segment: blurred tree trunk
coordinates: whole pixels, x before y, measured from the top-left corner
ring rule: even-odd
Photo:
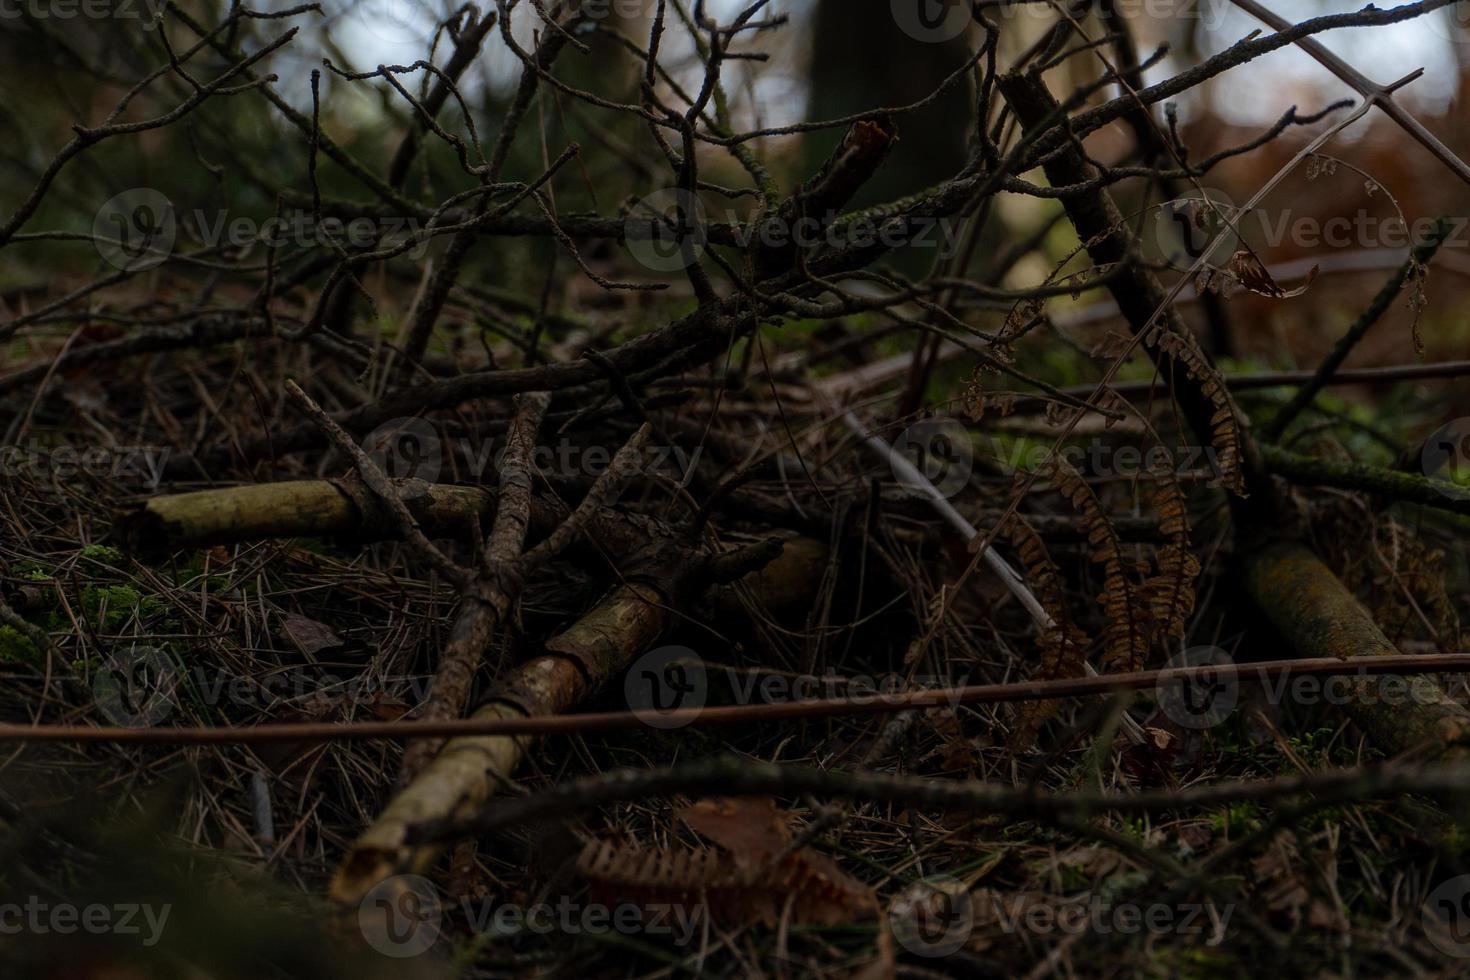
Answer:
[[[909,37],[896,23],[889,0],[818,0],[812,31],[811,96],[808,113],[810,119],[833,118],[878,106],[891,107],[916,102],[931,93],[946,77],[964,65],[969,53],[965,35],[939,44]],[[951,176],[964,164],[973,110],[973,87],[968,83],[956,87],[931,106],[896,118],[900,141],[887,161],[852,204],[861,207],[914,192]],[[806,173],[812,172],[843,137],[843,127],[811,136],[805,149]]]

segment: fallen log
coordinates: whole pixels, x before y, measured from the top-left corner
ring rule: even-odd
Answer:
[[[280,482],[153,497],[121,512],[113,526],[124,547],[133,553],[150,555],[194,548],[294,537],[337,537],[379,539],[398,537],[398,530],[387,514],[352,480],[313,480]],[[437,536],[471,527],[472,516],[488,527],[494,516],[496,496],[494,489],[426,483],[418,480],[397,480],[403,500],[424,532]],[[548,531],[556,516],[543,509],[539,521],[533,512],[533,528],[539,523]]]
[[[1297,541],[1273,541],[1244,554],[1241,568],[1247,592],[1298,656],[1346,658],[1400,654],[1363,607],[1312,550]],[[1470,759],[1465,743],[1470,731],[1470,711],[1446,695],[1439,686],[1422,677],[1415,685],[1412,704],[1394,704],[1373,694],[1371,689],[1383,690],[1382,681],[1354,680],[1355,696],[1344,704],[1344,710],[1380,751],[1392,756],[1413,750],[1428,750],[1424,761],[1461,761]],[[1409,691],[1406,680],[1398,688]]]

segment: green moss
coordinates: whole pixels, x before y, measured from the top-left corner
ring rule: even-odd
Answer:
[[[12,627],[7,625],[0,627],[0,662],[25,665],[38,665],[42,659],[41,653],[31,640]]]
[[[1226,806],[1210,816],[1210,826],[1215,833],[1225,835],[1233,838],[1255,829],[1260,825],[1259,816],[1259,808],[1252,802],[1239,802]]]
[[[89,544],[84,546],[81,552],[83,557],[91,559],[110,565],[117,565],[124,561],[124,557],[120,551],[108,546],[96,544]]]
[[[120,628],[136,615],[144,619],[162,616],[167,610],[167,604],[157,597],[144,595],[131,586],[119,585],[95,585],[84,588],[81,594],[83,611],[96,619],[100,629],[109,630]]]

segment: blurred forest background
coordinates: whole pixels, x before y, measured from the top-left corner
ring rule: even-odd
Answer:
[[[300,133],[262,98],[212,99],[181,125],[102,145],[71,168],[27,228],[89,230],[101,203],[132,187],[165,188],[181,218],[186,243],[194,210],[262,221],[272,216],[279,177],[304,171],[308,154]],[[937,46],[894,30],[887,0],[793,0],[780,6],[793,23],[772,38],[768,63],[727,65],[727,86],[739,127],[774,126],[918,100],[966,60],[966,38]],[[86,18],[48,19],[7,14],[0,22],[0,81],[13,96],[0,105],[0,182],[11,202],[35,181],[79,120],[96,121],[153,62],[128,28]],[[1328,32],[1321,41],[1371,78],[1386,83],[1422,66],[1427,71],[1398,97],[1457,153],[1470,149],[1466,101],[1470,96],[1470,30],[1458,22],[1459,3],[1403,24]],[[1359,271],[1392,267],[1392,249],[1374,248],[1371,237],[1309,246],[1287,239],[1268,243],[1260,254],[1271,265],[1309,259],[1327,274],[1325,303],[1286,305],[1240,298],[1233,350],[1220,353],[1278,367],[1313,365],[1334,339],[1333,324],[1360,307],[1376,286]],[[310,73],[325,57],[342,69],[369,70],[380,64],[410,64],[423,56],[438,24],[456,8],[442,0],[324,0],[322,17],[301,19],[302,34],[271,62],[281,96],[310,113]],[[1254,137],[1292,105],[1309,114],[1351,93],[1302,51],[1290,46],[1199,86],[1175,100],[1180,133],[1196,160]],[[587,107],[547,92],[536,103],[543,148],[575,141],[607,152],[588,153],[573,179],[558,179],[553,193],[561,212],[614,212],[651,185],[634,120],[589,119]],[[1371,113],[1341,135],[1336,146],[1394,197],[1408,220],[1467,213],[1467,189],[1437,172],[1435,161],[1379,113]],[[962,85],[906,119],[901,139],[887,164],[853,203],[861,207],[937,183],[957,171],[966,157],[965,132],[952,121],[974,97]],[[1145,53],[1166,42],[1172,53],[1145,71],[1145,81],[1162,78],[1261,26],[1227,3],[1186,4],[1184,17],[1160,0],[1116,3]],[[387,87],[348,82],[327,71],[321,81],[322,128],[361,160],[386,169],[410,111]],[[1346,171],[1320,180],[1292,179],[1263,205],[1269,226],[1273,208],[1291,207],[1293,219],[1393,218],[1393,201]],[[91,280],[98,255],[87,243],[45,243],[0,257],[0,300],[16,311],[30,292]],[[471,260],[504,289],[541,291],[556,243],[497,237],[481,242]],[[482,133],[493,133],[519,78],[519,61],[501,44],[490,44],[460,84]],[[1311,131],[1294,127],[1260,151],[1222,163],[1203,184],[1238,205],[1306,141]],[[1035,231],[1061,210],[1055,203],[1014,195],[1001,200],[982,237],[977,267]],[[758,153],[786,187],[811,171],[842,135],[839,129],[757,141]],[[1429,360],[1463,356],[1470,344],[1463,312],[1432,303],[1424,336]],[[449,147],[432,140],[407,177],[407,189],[427,197],[452,185],[458,166]],[[598,46],[613,44],[603,33],[561,64],[567,80],[606,83],[609,63],[635,86],[635,71]],[[1044,4],[1004,8],[1003,51],[1013,57],[1052,22]],[[1408,312],[1398,309],[1355,353],[1352,365],[1395,362]],[[577,275],[554,277],[551,306],[569,314],[612,301]],[[1119,121],[1092,137],[1088,145],[1103,163],[1124,159],[1133,145],[1129,128]],[[630,38],[646,35],[649,11],[631,0],[605,0],[602,6]],[[519,141],[505,171],[510,180],[535,176],[547,160],[532,141]],[[1284,0],[1277,11],[1292,20],[1357,8],[1339,0]],[[687,60],[683,83],[696,86],[702,67],[686,35],[670,34],[671,66]],[[1007,272],[1007,285],[1032,283],[1051,270],[1045,259],[1033,254]],[[1455,235],[1440,255],[1448,269],[1470,274],[1469,235]],[[735,179],[738,169],[728,155],[704,149],[712,180]],[[1059,259],[1076,245],[1068,224],[1061,221],[1047,247]],[[351,183],[325,165],[322,193],[350,195]],[[228,4],[181,3],[208,22]],[[396,327],[394,297],[385,295],[380,322],[390,334]],[[236,32],[265,37],[273,22],[257,20]],[[735,0],[709,0],[716,17],[735,12]],[[531,23],[523,17],[515,25],[530,44]],[[136,0],[140,22],[147,22],[148,3]],[[1090,63],[1073,58],[1079,81]],[[42,343],[33,331],[21,344]]]

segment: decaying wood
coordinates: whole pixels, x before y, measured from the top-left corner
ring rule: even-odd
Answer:
[[[134,554],[153,556],[191,548],[248,543],[278,538],[319,537],[379,540],[395,538],[399,533],[377,502],[353,481],[308,480],[279,482],[152,497],[120,512],[114,526],[123,545]],[[476,519],[487,525],[495,512],[496,491],[492,488],[432,484],[419,480],[398,480],[402,498],[420,526],[431,535],[466,532]],[[547,532],[558,518],[554,509],[544,506],[532,511],[532,535]]]
[[[545,643],[545,652],[517,668],[473,717],[486,719],[560,714],[588,697],[657,640],[671,623],[674,607],[703,585],[701,569],[691,566],[678,568],[665,552],[662,574],[616,587],[566,631]],[[371,827],[356,840],[332,879],[330,894],[337,901],[355,905],[375,885],[394,874],[426,870],[441,852],[440,846],[410,844],[411,830],[418,825],[475,813],[481,804],[511,779],[535,739],[512,736],[452,738],[410,785],[392,799]],[[817,579],[800,575],[812,559],[809,549],[793,549],[789,559],[786,550],[775,556],[766,575],[748,583],[764,601],[764,587],[802,587],[808,596]],[[783,570],[788,561],[798,570]]]
[[[1270,471],[1295,484],[1325,487],[1374,494],[1390,500],[1412,503],[1470,516],[1470,489],[1428,479],[1419,475],[1365,464],[1305,456],[1263,443],[1261,450],[1263,459]]]
[[[468,701],[474,675],[499,623],[505,617],[525,578],[517,563],[524,547],[529,521],[533,486],[531,454],[551,397],[542,393],[519,396],[499,474],[500,491],[494,522],[483,547],[479,569],[467,575],[463,585],[462,605],[436,670],[419,716],[428,721],[459,717]],[[400,769],[400,783],[407,784],[430,761],[441,745],[438,740],[426,739],[407,746]]]
[[[1299,542],[1277,541],[1249,551],[1241,560],[1245,589],[1298,656],[1347,658],[1399,654],[1362,606],[1315,553]],[[1420,677],[1412,684],[1400,677],[1395,687],[1415,694],[1406,704],[1376,694],[1386,688],[1380,681],[1355,680],[1354,695],[1343,708],[1380,751],[1392,756],[1413,750],[1448,761],[1470,758],[1465,747],[1470,731],[1470,713],[1428,678]]]

